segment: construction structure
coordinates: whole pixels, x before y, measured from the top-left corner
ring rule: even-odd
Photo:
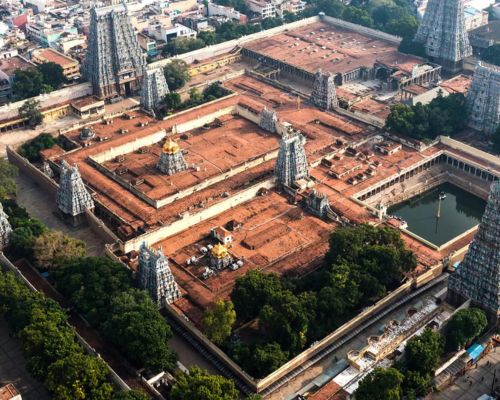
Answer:
[[[139,254],[139,261],[137,273],[137,277],[140,287],[148,292],[153,300],[160,308],[175,301],[181,297],[180,291],[169,266],[168,260],[161,250],[155,250],[147,246],[144,242],[141,246]]]
[[[450,302],[457,304],[471,298],[473,303],[489,312],[493,316],[497,318],[500,314],[500,181],[497,181],[492,185],[487,205],[479,229],[470,246],[467,254],[455,273],[450,276],[448,283]]]
[[[318,69],[315,75],[313,86],[313,90],[310,97],[312,103],[318,107],[326,110],[330,110],[333,108],[338,106],[338,100],[337,98],[334,77],[331,73],[322,73],[322,69]]]
[[[141,91],[141,104],[144,109],[151,111],[157,108],[162,101],[169,92],[169,89],[162,68],[156,68],[150,69],[146,68],[143,74],[143,79]]]
[[[278,183],[290,187],[297,181],[308,177],[309,175],[307,159],[304,147],[305,139],[303,135],[292,128],[290,124],[284,123],[282,127],[284,129],[280,142],[278,155],[275,168],[275,175]]]
[[[12,232],[12,228],[8,220],[8,215],[4,212],[2,204],[0,202],[0,251],[4,249],[4,248],[8,246],[10,240],[10,236]]]
[[[467,106],[469,113],[469,121],[468,125],[473,128],[488,134],[493,134],[500,125],[500,68],[496,66],[479,62],[476,67],[472,83],[467,95]]]
[[[87,190],[81,178],[77,165],[70,166],[64,159],[61,164],[61,168],[59,185],[56,202],[58,207],[65,215],[73,217],[76,223],[77,222],[75,218],[84,213],[86,209],[94,209],[94,203],[90,194]]]
[[[435,61],[442,65],[444,69],[450,72],[458,72],[462,67],[462,63],[464,59],[472,54],[472,47],[470,46],[465,24],[464,7],[464,0],[429,0],[422,22],[415,36],[414,41],[423,44],[425,47],[426,55],[430,57]]]
[[[137,93],[141,87],[140,83],[145,64],[145,60],[140,47],[133,27],[130,21],[125,3],[92,8],[91,13],[88,46],[84,68],[85,76],[92,85],[94,95],[102,99],[120,96],[129,96]]]
[[[166,141],[162,148],[162,151],[159,160],[157,164],[157,168],[163,173],[170,176],[187,169],[187,165],[185,161],[181,150],[178,144],[169,138]]]

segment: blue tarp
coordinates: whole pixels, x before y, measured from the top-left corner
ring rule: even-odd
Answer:
[[[469,356],[474,360],[476,360],[483,352],[485,347],[483,345],[476,343],[475,343],[472,345],[466,350]]]

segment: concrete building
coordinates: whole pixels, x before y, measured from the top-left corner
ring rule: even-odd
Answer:
[[[140,248],[139,257],[139,262],[137,274],[138,281],[141,288],[149,292],[152,299],[160,308],[172,303],[181,297],[181,294],[173,275],[170,269],[167,257],[165,257],[161,250],[156,250],[149,248],[144,242]]]
[[[494,45],[500,43],[500,20],[496,20],[492,21],[486,25],[479,27],[469,32],[469,39],[475,55],[481,56],[485,50]]]
[[[223,16],[229,19],[237,21],[241,23],[246,23],[247,17],[243,14],[231,7],[224,6],[211,2],[208,3],[207,11],[209,17],[216,16]]]
[[[148,35],[153,38],[159,41],[163,41],[167,43],[179,37],[196,38],[198,32],[188,27],[178,23],[172,25],[156,22],[148,26]]]
[[[472,7],[465,7],[464,11],[465,21],[465,27],[468,32],[477,28],[488,24],[488,12],[484,10],[480,10],[476,8]]]
[[[428,6],[422,22],[414,39],[416,42],[424,44],[427,55],[443,66],[447,71],[454,72],[460,70],[462,66],[463,59],[471,55],[472,51],[466,31],[463,0],[429,0]]]
[[[84,71],[87,78],[92,84],[95,95],[101,98],[108,98],[116,96],[129,96],[138,92],[145,63],[144,57],[137,40],[136,34],[130,22],[125,4],[116,4],[100,8],[94,7],[91,11],[90,33]]]
[[[495,317],[500,316],[500,181],[496,181],[491,187],[489,198],[479,229],[470,246],[467,254],[455,273],[449,277],[448,282],[450,301],[457,304],[470,298],[474,304],[480,306]]]
[[[144,72],[141,93],[141,105],[147,110],[154,110],[161,102],[169,92],[169,89],[162,68],[156,68],[154,69],[148,69]]]
[[[4,249],[9,243],[10,239],[10,235],[12,231],[12,228],[8,220],[8,216],[7,215],[3,210],[2,204],[0,202],[0,251]]]
[[[57,19],[39,18],[38,20],[30,21],[26,26],[26,34],[29,39],[46,47],[55,47],[58,40],[65,34],[78,34],[77,27],[69,23],[64,23]]]
[[[469,112],[469,126],[476,129],[492,135],[500,125],[500,67],[495,66],[479,62],[476,67],[474,77],[471,86],[467,95],[467,105]]]
[[[44,49],[38,49],[33,51],[31,56],[33,62],[37,64],[41,64],[49,62],[54,62],[62,67],[65,78],[69,81],[75,80],[80,78],[80,67],[79,62],[53,49],[49,48]]]
[[[262,0],[246,0],[246,4],[251,11],[259,16],[260,19],[273,18],[277,16],[276,7],[272,1]]]

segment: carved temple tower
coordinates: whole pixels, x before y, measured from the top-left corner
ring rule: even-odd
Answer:
[[[10,241],[10,236],[12,232],[12,228],[8,220],[8,215],[4,212],[2,204],[0,202],[0,251],[7,247]]]
[[[334,76],[329,73],[322,73],[321,69],[318,69],[315,75],[313,86],[313,90],[310,97],[312,103],[318,107],[326,110],[330,110],[334,107],[338,107],[338,99],[336,94],[336,90],[334,80]]]
[[[141,105],[147,110],[153,111],[161,102],[169,92],[168,85],[165,78],[164,73],[162,68],[156,68],[148,69],[146,68],[143,75],[143,79],[141,91]]]
[[[94,95],[100,98],[108,98],[116,96],[128,96],[136,94],[140,88],[140,83],[145,64],[145,60],[137,39],[136,34],[128,16],[127,6],[123,3],[112,2],[112,4],[101,7],[92,7],[90,14],[90,27],[87,52],[84,65],[84,71],[86,78],[92,83]]]
[[[139,254],[139,261],[137,277],[140,287],[148,292],[153,300],[160,308],[175,301],[181,297],[181,293],[170,269],[167,257],[165,257],[161,250],[156,251],[150,248],[144,243],[141,246]]]
[[[298,132],[293,130],[290,125],[285,123],[284,130],[280,143],[275,169],[275,175],[278,183],[283,185],[290,186],[296,181],[300,179],[307,178],[309,175],[308,164],[304,147],[305,139],[303,135]]]
[[[500,125],[500,67],[495,66],[479,62],[476,67],[472,83],[467,95],[467,106],[469,113],[469,126],[473,128],[489,134],[493,134]]]
[[[482,308],[492,315],[498,317],[500,312],[500,180],[492,184],[488,201],[479,229],[474,238],[464,259],[455,273],[449,277],[448,283],[449,297],[451,303],[459,304],[467,299],[471,299],[473,304]]]
[[[169,138],[168,137],[165,143],[162,148],[162,152],[159,160],[157,164],[157,168],[163,173],[167,175],[173,175],[176,173],[183,171],[187,169],[187,165],[184,158],[181,150],[178,144]]]
[[[426,11],[421,24],[414,39],[415,42],[421,43],[425,46],[426,54],[438,63],[442,65],[444,69],[450,72],[456,72],[462,69],[462,63],[464,59],[472,54],[472,49],[470,45],[465,25],[464,6],[464,0],[429,0]]]
[[[262,111],[260,113],[259,126],[266,131],[271,133],[275,133],[276,131],[277,117],[276,111],[267,109],[267,107],[264,107]]]

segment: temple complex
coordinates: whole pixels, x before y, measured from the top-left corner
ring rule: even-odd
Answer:
[[[473,128],[484,132],[488,134],[494,133],[500,124],[500,68],[496,66],[479,62],[476,67],[471,87],[467,95],[467,105],[469,113],[469,126]]]
[[[479,306],[495,316],[500,315],[500,180],[492,184],[487,206],[477,233],[473,240],[465,257],[455,274],[450,276],[448,284],[452,302],[464,301],[470,298],[474,304]]]
[[[307,178],[309,176],[307,159],[306,154],[304,149],[305,139],[303,135],[297,131],[294,131],[292,127],[288,124],[285,128],[283,135],[280,141],[280,145],[275,168],[275,175],[278,182],[283,185],[290,186],[299,179]]]
[[[8,215],[4,212],[2,204],[0,202],[0,251],[4,249],[9,243],[10,237],[11,231],[12,233],[12,228],[8,220]]]
[[[427,55],[443,66],[443,68],[451,72],[455,72],[461,69],[463,59],[472,55],[472,49],[470,45],[465,25],[464,8],[464,0],[429,0],[422,22],[413,41],[424,44]]]
[[[141,91],[141,105],[147,110],[154,110],[161,102],[169,91],[168,85],[165,78],[164,73],[162,68],[156,68],[152,69],[146,69],[143,75],[143,79]]]
[[[84,68],[85,76],[92,84],[94,95],[100,98],[109,98],[117,96],[129,96],[137,93],[140,88],[140,81],[145,64],[145,60],[140,47],[133,27],[130,21],[125,3],[121,3],[98,7],[94,7],[91,11],[88,46]]]
[[[156,251],[143,243],[140,249],[139,256],[139,261],[137,275],[140,287],[148,291],[152,299],[160,308],[167,304],[170,304],[182,296],[170,268],[167,257],[166,258],[160,249]]]
[[[338,102],[334,80],[334,76],[329,73],[322,73],[321,69],[318,69],[315,75],[313,86],[313,90],[311,94],[311,99],[312,103],[318,107],[326,110],[330,110],[334,107],[338,107]]]
[[[63,161],[61,165],[61,171],[58,191],[56,201],[59,209],[65,214],[74,217],[84,213],[86,209],[94,209],[94,204],[93,199],[85,187],[80,175],[77,165],[70,166],[67,162]]]
[[[161,155],[157,164],[157,168],[163,173],[167,175],[172,175],[179,172],[183,171],[187,169],[187,165],[185,161],[181,150],[178,144],[171,139],[167,139],[167,140],[163,146]]]

